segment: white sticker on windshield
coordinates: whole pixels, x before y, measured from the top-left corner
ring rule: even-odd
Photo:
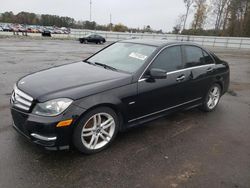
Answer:
[[[130,53],[129,57],[135,58],[143,61],[148,57],[146,56],[145,55],[134,52],[133,52],[131,53]]]

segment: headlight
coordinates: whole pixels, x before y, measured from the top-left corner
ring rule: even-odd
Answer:
[[[60,99],[56,99],[44,102],[45,103],[37,103],[32,113],[39,115],[46,116],[55,116],[60,114],[68,108],[73,101],[71,99],[65,98],[58,98]]]

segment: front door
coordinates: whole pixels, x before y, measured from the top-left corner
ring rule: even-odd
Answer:
[[[187,101],[188,91],[191,71],[183,69],[183,59],[181,47],[178,45],[174,46],[168,47],[161,52],[155,59],[138,83],[138,94],[136,102],[136,113],[132,119],[137,119],[146,116],[152,115],[181,105]],[[149,70],[153,68],[164,69],[167,73],[167,77],[163,79],[147,79]]]

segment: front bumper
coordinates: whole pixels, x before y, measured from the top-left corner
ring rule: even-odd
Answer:
[[[45,148],[49,150],[61,150],[68,149],[71,143],[74,125],[75,125],[80,115],[84,113],[84,109],[80,108],[76,106],[72,105],[66,112],[61,115],[53,117],[48,117],[38,116],[30,113],[26,113],[15,108],[11,107],[11,112],[13,120],[13,127],[21,134],[32,142]],[[59,122],[68,119],[74,119],[70,126],[64,127],[55,127]]]

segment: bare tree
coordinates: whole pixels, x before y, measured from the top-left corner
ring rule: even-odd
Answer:
[[[195,3],[194,7],[196,8],[196,13],[194,15],[194,19],[192,25],[192,27],[194,30],[198,29],[202,29],[206,19],[207,13],[207,9],[206,0],[196,0],[194,1]]]
[[[249,0],[230,0],[233,2],[231,2],[229,11],[230,17],[228,24],[228,34],[231,36],[242,36],[244,33],[245,28],[244,27],[244,23],[246,19],[247,21],[247,17],[249,9],[248,9],[250,5],[249,4]]]
[[[248,0],[246,4],[245,14],[244,19],[244,25],[243,32],[244,36],[250,36],[250,0]]]
[[[205,24],[214,25],[214,30],[209,30],[205,32],[214,34],[233,36],[245,36],[250,37],[250,0],[182,0],[185,4],[186,9],[185,13],[176,20],[176,24],[174,28],[174,32],[179,33],[180,31],[185,29],[187,18],[193,5],[194,8],[194,17],[192,22],[192,30],[188,32],[200,33],[204,32],[200,29],[203,29]],[[209,19],[213,22],[208,23]],[[208,18],[208,14],[210,15]],[[197,30],[194,32],[193,30]]]
[[[213,11],[213,12],[216,16],[215,23],[215,30],[219,30],[220,29],[222,25],[224,12],[227,10],[227,7],[230,1],[231,0],[212,0],[212,4],[211,4]]]
[[[186,13],[184,18],[183,31],[185,29],[187,18],[191,7],[194,2],[194,0],[183,0],[183,1],[185,4],[186,9]]]
[[[185,15],[181,14],[180,14],[177,19],[176,22],[175,27],[174,25],[173,32],[174,34],[178,34],[181,30],[184,23],[185,17]]]
[[[228,24],[229,16],[230,5],[232,0],[228,0],[226,4],[224,9],[221,23],[223,32],[224,36],[225,35],[225,31]]]

